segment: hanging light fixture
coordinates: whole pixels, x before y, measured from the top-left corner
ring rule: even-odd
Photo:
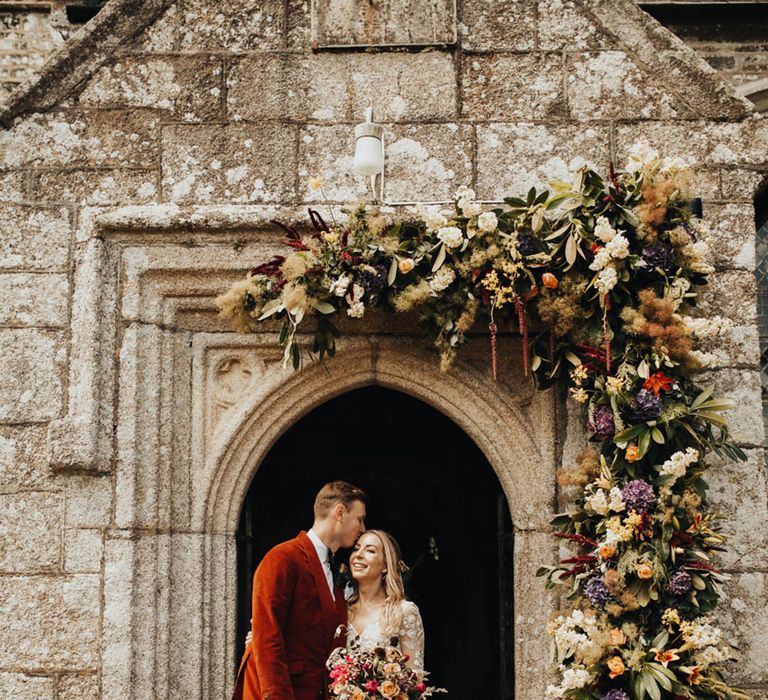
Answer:
[[[357,174],[371,178],[370,183],[372,192],[375,200],[376,196],[376,176],[380,175],[380,194],[379,201],[384,202],[384,147],[383,126],[373,122],[373,110],[370,106],[365,112],[366,121],[357,125],[355,129],[355,137],[356,141],[353,171]]]

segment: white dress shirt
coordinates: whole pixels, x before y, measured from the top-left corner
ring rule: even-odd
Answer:
[[[330,551],[317,534],[311,528],[307,534],[314,546],[324,570],[325,575],[332,598],[335,599],[333,573],[332,571],[329,557]]]

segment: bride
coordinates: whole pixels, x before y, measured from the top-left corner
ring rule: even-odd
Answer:
[[[418,606],[405,598],[402,574],[407,568],[402,560],[399,546],[392,536],[382,530],[368,530],[357,541],[348,561],[351,578],[351,592],[348,588],[347,606],[348,612],[347,645],[368,648],[390,645],[391,638],[397,637],[401,652],[409,657],[406,665],[418,674],[424,674],[424,629]],[[249,629],[245,641],[246,647],[251,643],[252,633]]]
[[[418,607],[412,602],[406,600],[402,575],[406,568],[402,561],[399,546],[392,536],[382,530],[367,530],[358,540],[350,557],[349,566],[352,579],[352,592],[348,600],[348,644],[365,648],[389,645],[392,636],[398,638],[401,652],[409,657],[407,664],[414,672],[422,673],[424,669],[424,630]]]

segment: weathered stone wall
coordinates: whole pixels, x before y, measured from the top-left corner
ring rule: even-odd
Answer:
[[[10,94],[21,84],[35,77],[51,52],[64,44],[72,29],[64,14],[62,4],[43,0],[34,0],[19,3],[7,2],[0,3],[0,105],[5,104]]]
[[[700,9],[706,3],[685,2],[651,3],[635,0],[651,12],[662,3],[667,8],[677,5],[682,6],[673,19],[666,22],[666,26],[679,36],[725,78],[756,103],[761,112],[768,110],[768,85],[768,45],[765,31],[766,27],[765,12],[741,24],[735,16],[741,8],[730,6],[735,18],[725,24],[710,20],[701,22],[702,12],[706,13],[712,9]],[[11,92],[24,82],[36,76],[51,51],[61,46],[70,34],[80,27],[69,22],[65,13],[63,0],[25,0],[17,2],[3,2],[0,6],[0,106],[7,101]],[[445,31],[449,32],[453,29],[445,22]],[[555,4],[551,8],[556,12],[561,5]],[[755,7],[761,3],[749,3]]]
[[[387,200],[445,200],[461,184],[473,185],[482,199],[495,199],[565,175],[584,158],[600,166],[623,159],[638,137],[697,166],[697,185],[713,228],[717,269],[701,312],[727,315],[735,322],[711,377],[738,403],[730,420],[751,461],[713,473],[713,501],[730,515],[733,540],[724,564],[735,575],[721,610],[744,654],[732,677],[767,696],[768,558],[760,534],[768,528],[755,310],[753,193],[768,170],[768,127],[681,43],[630,3],[611,0],[469,0],[458,5],[457,44],[410,51],[312,51],[309,2],[230,0],[113,0],[41,77],[41,82],[0,116],[0,296],[0,597],[5,603],[0,632],[0,696],[19,698],[227,697],[234,652],[234,528],[247,485],[274,437],[305,411],[339,391],[376,381],[421,396],[457,421],[487,454],[509,497],[517,538],[516,632],[519,698],[541,700],[546,668],[545,612],[550,604],[531,574],[538,562],[552,560],[546,523],[556,501],[554,469],[571,458],[582,437],[552,393],[535,394],[511,360],[499,385],[489,381],[485,344],[471,348],[450,375],[439,375],[432,351],[415,340],[408,325],[374,317],[353,326],[328,374],[316,368],[295,375],[281,368],[273,332],[237,338],[214,316],[213,297],[252,264],[281,248],[268,219],[299,217],[305,205],[326,197],[333,206],[364,193],[364,183],[350,174],[354,124],[370,104],[387,129]],[[306,181],[317,174],[327,183],[322,193],[310,191]],[[404,42],[396,24],[385,36]]]

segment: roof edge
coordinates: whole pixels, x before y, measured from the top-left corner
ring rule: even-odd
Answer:
[[[599,23],[609,32],[642,64],[651,72],[655,69],[658,73],[660,82],[677,95],[699,116],[703,118],[737,120],[745,119],[755,112],[754,105],[737,91],[735,87],[713,69],[707,62],[670,30],[630,0],[581,0],[582,4],[588,9]]]
[[[68,96],[76,87],[89,78],[114,55],[115,50],[138,35],[160,16],[169,7],[177,0],[111,0],[94,18],[78,31],[61,47],[50,55],[40,74],[29,82],[22,84],[12,94],[8,103],[0,112],[0,125],[10,128],[15,118],[34,111],[50,109]]]

